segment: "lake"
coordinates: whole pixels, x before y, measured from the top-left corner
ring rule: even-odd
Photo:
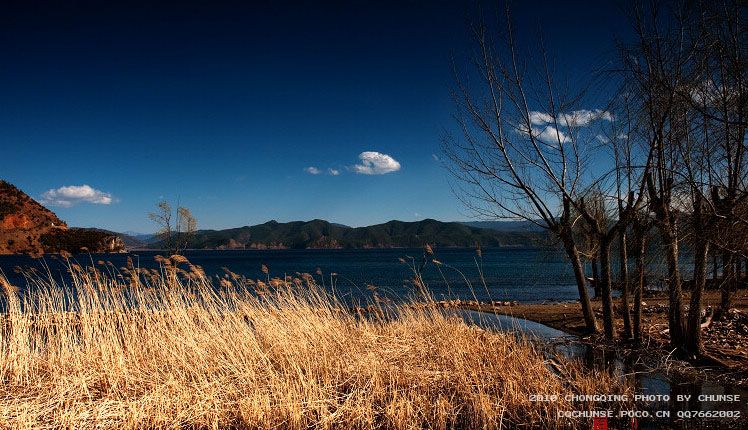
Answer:
[[[578,295],[572,272],[564,255],[557,251],[545,248],[498,248],[482,250],[482,258],[478,257],[474,249],[436,248],[434,256],[429,256],[422,273],[429,289],[437,299],[450,298],[473,299],[473,293],[478,300],[515,300],[523,302],[564,301],[577,300]],[[399,260],[413,258],[419,267],[425,256],[422,249],[401,249],[314,250],[193,250],[183,253],[191,262],[203,267],[207,275],[223,275],[223,267],[253,279],[266,279],[261,270],[263,263],[269,268],[270,276],[282,277],[300,272],[310,273],[321,283],[320,275],[316,273],[318,268],[322,271],[325,285],[329,287],[331,273],[336,273],[336,292],[345,296],[361,298],[371,295],[366,285],[375,285],[379,294],[395,299],[407,297],[414,289],[410,281],[413,276],[412,270]],[[13,284],[22,289],[27,285],[23,277],[15,271],[15,267],[43,269],[48,265],[51,275],[59,281],[65,281],[65,264],[59,257],[48,255],[37,260],[27,256],[1,255],[0,268]],[[128,256],[140,267],[159,268],[154,256],[164,253],[155,251],[139,251],[126,254],[83,254],[72,257],[80,264],[90,266],[100,260],[110,261],[117,267],[125,267]],[[444,264],[438,266],[430,262],[434,257]],[[486,288],[483,284],[478,266],[482,268]],[[468,282],[474,286],[472,292]]]

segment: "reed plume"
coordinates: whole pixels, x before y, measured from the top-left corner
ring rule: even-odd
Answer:
[[[37,277],[21,294],[0,275],[3,296],[0,332],[0,428],[29,429],[58,428],[147,429],[176,428],[342,428],[499,428],[526,423],[548,428],[580,425],[574,421],[556,419],[558,410],[573,408],[569,402],[541,403],[529,401],[529,393],[612,392],[627,390],[605,374],[584,374],[571,363],[561,360],[568,376],[558,377],[534,344],[505,333],[484,330],[433,308],[389,305],[378,313],[357,313],[315,284],[312,275],[248,283],[227,275],[216,285],[200,271],[179,273],[172,264],[155,277],[152,271],[131,274],[140,278],[135,289],[126,275],[114,276],[77,269],[71,271],[72,282],[64,287]],[[594,408],[591,404],[574,408]]]

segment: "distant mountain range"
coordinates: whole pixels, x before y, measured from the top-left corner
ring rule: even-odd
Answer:
[[[222,230],[200,230],[188,238],[187,247],[193,249],[283,249],[382,248],[421,247],[427,244],[442,247],[514,247],[545,246],[550,243],[546,232],[529,222],[445,222],[429,219],[413,222],[394,221],[363,227],[353,227],[316,219],[309,221],[280,222],[270,221],[262,224]],[[52,212],[11,184],[0,180],[0,254],[15,253],[37,255],[53,252],[121,252],[126,249],[161,249],[168,248],[162,239],[154,234],[120,233],[94,228],[70,228]]]
[[[512,222],[494,225],[489,228],[482,228],[459,222],[443,222],[431,219],[414,222],[392,221],[382,224],[354,228],[317,219],[310,221],[298,221],[283,223],[272,221],[257,225],[221,230],[199,230],[189,239],[188,248],[197,249],[303,249],[419,247],[429,244],[444,247],[472,247],[479,243],[482,247],[512,247],[545,246],[549,244],[548,236],[543,230],[530,229],[520,223],[513,226]],[[141,242],[144,248],[164,248],[166,243],[157,240]],[[133,237],[123,238],[126,243],[133,241]]]

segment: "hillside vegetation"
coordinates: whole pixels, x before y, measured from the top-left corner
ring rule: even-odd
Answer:
[[[419,247],[429,244],[445,247],[471,247],[477,244],[486,247],[519,246],[540,246],[548,244],[547,237],[544,232],[530,231],[500,231],[469,226],[459,222],[442,222],[430,219],[416,222],[390,221],[383,224],[354,228],[328,222],[323,220],[301,221],[282,223],[271,221],[263,224],[223,230],[199,230],[189,239],[188,247],[199,249],[289,248],[296,249],[319,248],[368,248]],[[149,247],[158,248],[163,247],[163,242],[155,242]]]

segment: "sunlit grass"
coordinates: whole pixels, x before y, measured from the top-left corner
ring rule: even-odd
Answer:
[[[604,374],[586,374],[566,361],[551,368],[533,344],[509,334],[483,330],[434,309],[404,305],[385,308],[377,316],[357,314],[315,284],[310,274],[252,282],[230,272],[215,283],[197,267],[180,258],[162,260],[161,271],[131,268],[122,273],[103,263],[97,271],[71,265],[72,283],[64,288],[41,277],[31,277],[33,284],[22,295],[1,276],[4,298],[0,343],[0,428],[317,428],[499,428],[524,423],[553,428],[576,423],[556,418],[558,410],[573,409],[563,398],[554,403],[530,401],[529,394],[608,393],[624,390]]]

